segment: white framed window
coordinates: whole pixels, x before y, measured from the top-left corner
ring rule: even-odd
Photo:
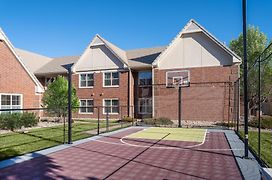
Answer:
[[[10,93],[4,94],[6,93],[1,93],[0,96],[0,108],[3,109],[22,109],[23,105],[22,96],[22,94],[8,94]],[[19,112],[17,111],[10,111],[11,113],[14,112]]]
[[[94,86],[94,73],[81,73],[83,74],[79,74],[79,87],[82,88],[89,88]]]
[[[103,87],[119,87],[119,72],[117,71],[113,71],[111,72],[104,72],[103,75]]]
[[[138,101],[139,106],[138,111],[139,114],[152,114],[152,98],[139,98]]]
[[[105,114],[107,114],[108,111],[108,114],[118,114],[119,112],[119,99],[103,99],[103,107],[104,105],[103,112]]]
[[[94,110],[94,100],[92,99],[80,99],[80,106],[79,113],[82,114],[93,114]]]

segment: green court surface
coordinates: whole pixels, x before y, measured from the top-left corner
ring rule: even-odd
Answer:
[[[206,131],[206,129],[185,128],[167,128],[154,127],[146,129],[130,135],[125,138],[136,138],[149,139],[153,139],[158,140],[163,138],[163,140],[185,141],[196,142],[203,142],[205,137]],[[165,135],[170,134],[167,136]]]

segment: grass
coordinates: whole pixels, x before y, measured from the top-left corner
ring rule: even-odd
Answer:
[[[261,158],[271,169],[272,165],[272,132],[265,131],[267,132],[261,132]],[[249,131],[249,144],[255,152],[257,155],[258,151],[258,132],[256,131]],[[243,138],[244,133],[245,132],[240,132],[240,133]]]
[[[168,134],[169,132],[170,134],[166,137],[163,139],[165,140],[186,141],[195,142],[202,142],[204,138],[205,134],[205,129],[185,128],[168,128],[152,127],[136,133],[132,134],[127,137],[132,138],[137,138],[150,139],[154,139],[158,140],[162,138]]]
[[[63,133],[63,125],[57,125],[59,126],[50,127],[35,129],[29,131],[25,133],[21,132],[13,132],[1,135],[0,136],[0,160],[2,160],[16,156],[35,151],[51,147],[58,145],[63,144],[64,140]],[[73,123],[72,132],[72,141],[74,141],[92,136],[92,134],[85,132],[88,131],[97,129],[97,125],[96,121],[88,121],[90,122]],[[102,128],[106,127],[106,123],[101,122],[100,127]],[[110,121],[110,127],[118,124]],[[66,142],[67,140],[67,128],[66,126]]]

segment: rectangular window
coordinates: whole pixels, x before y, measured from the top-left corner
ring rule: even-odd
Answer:
[[[94,111],[94,106],[93,108],[94,104],[94,101],[91,99],[83,99],[85,100],[80,100],[80,109],[79,113],[93,113]]]
[[[104,108],[103,107],[104,111],[103,113],[106,114],[108,112],[110,114],[118,114],[119,112],[119,100],[117,99],[106,99],[102,100],[105,102],[103,102]]]
[[[114,87],[119,86],[119,72],[105,72],[103,78],[104,76],[104,86],[107,87]]]
[[[139,78],[138,84],[143,86],[146,85],[152,85],[152,72],[150,71],[140,71],[138,74],[138,80]]]
[[[94,74],[92,73],[87,73],[85,74],[80,74],[80,86],[81,88],[88,87],[93,87],[94,85]]]
[[[138,113],[141,114],[151,114],[152,112],[152,98],[139,98],[139,104]]]
[[[48,85],[56,80],[56,77],[48,77],[46,78],[45,79],[45,87],[49,86]]]
[[[22,109],[22,95],[10,94],[1,94],[0,99],[1,99],[1,103],[0,105],[1,109]],[[19,112],[17,111],[10,111],[13,112]]]

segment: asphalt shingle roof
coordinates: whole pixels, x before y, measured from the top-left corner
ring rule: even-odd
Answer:
[[[67,64],[74,63],[78,60],[80,56],[64,56],[66,57],[61,57],[52,59],[52,60],[43,66],[39,69],[34,72],[35,75],[40,75],[53,74],[57,74],[66,73],[67,71],[62,66],[62,65]]]

